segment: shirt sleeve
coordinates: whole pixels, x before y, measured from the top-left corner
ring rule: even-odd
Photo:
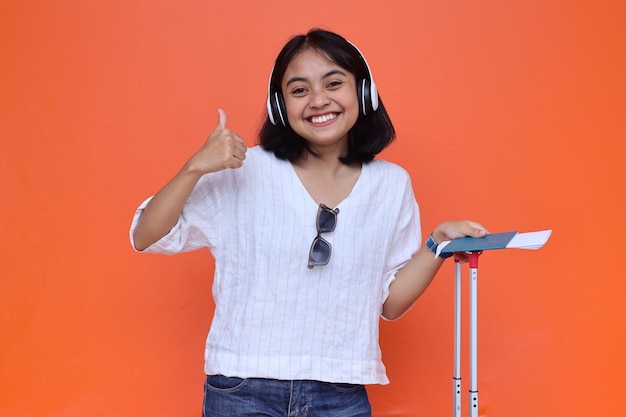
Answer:
[[[404,266],[405,266],[421,246],[421,233],[420,214],[419,207],[414,195],[410,179],[406,173],[406,179],[405,186],[402,198],[402,204],[397,219],[396,228],[392,237],[387,259],[384,278],[382,299],[384,304],[389,295],[389,290],[390,286],[396,278],[397,272]]]
[[[205,175],[197,184],[184,206],[176,224],[165,236],[141,252],[146,253],[157,253],[170,255],[178,253],[187,252],[206,247],[212,248],[219,244],[221,233],[220,220],[221,206],[219,189],[214,184],[210,175]],[[130,240],[133,247],[136,251],[134,243],[133,234],[143,210],[153,197],[148,197],[137,209],[133,217],[130,230]]]

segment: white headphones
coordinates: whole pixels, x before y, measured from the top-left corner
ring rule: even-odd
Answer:
[[[379,98],[377,88],[373,78],[371,70],[368,63],[358,48],[352,43],[346,40],[358,53],[360,57],[364,62],[367,69],[369,79],[363,79],[357,82],[357,92],[361,114],[365,115],[377,110],[379,106]],[[283,96],[280,92],[271,92],[271,83],[274,71],[273,66],[268,83],[268,88],[267,109],[270,122],[276,126],[280,120],[280,122],[284,128],[288,125],[287,118],[286,109]]]

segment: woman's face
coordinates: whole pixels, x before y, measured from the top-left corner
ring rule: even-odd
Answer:
[[[348,149],[348,133],[357,121],[359,114],[359,109],[355,78],[353,74],[329,60],[324,54],[316,50],[306,49],[294,57],[288,66],[282,80],[282,87],[289,123],[293,130],[309,142],[312,149],[320,151],[326,147],[340,147],[344,152]]]

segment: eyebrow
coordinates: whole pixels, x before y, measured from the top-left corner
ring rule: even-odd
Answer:
[[[340,75],[346,76],[346,73],[338,69],[334,69],[325,74],[322,78],[323,79],[339,74]],[[286,86],[288,86],[293,83],[296,82],[300,82],[305,81],[303,82],[309,81],[304,77],[300,77],[296,76],[291,78],[287,81]]]

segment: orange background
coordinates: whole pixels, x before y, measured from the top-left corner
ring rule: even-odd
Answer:
[[[398,140],[382,157],[403,165],[411,174],[427,232],[444,219],[471,218],[485,223],[491,231],[554,229],[549,243],[539,251],[506,250],[482,255],[479,276],[479,366],[480,414],[486,416],[615,416],[623,414],[623,377],[626,373],[625,275],[620,262],[625,231],[626,100],[625,7],[621,1],[448,1],[263,1],[65,0],[5,2],[0,6],[0,232],[0,416],[108,416],[115,417],[198,416],[201,408],[203,347],[213,308],[210,294],[212,262],[208,250],[171,257],[135,254],[128,243],[128,229],[135,207],[169,179],[216,125],[218,106],[228,111],[229,125],[253,146],[266,98],[266,83],[274,58],[288,37],[319,25],[344,34],[364,52],[398,132]],[[450,262],[410,313],[398,322],[382,323],[382,347],[392,384],[369,388],[375,416],[450,416],[451,410],[453,275]],[[469,382],[464,350],[464,398]]]

